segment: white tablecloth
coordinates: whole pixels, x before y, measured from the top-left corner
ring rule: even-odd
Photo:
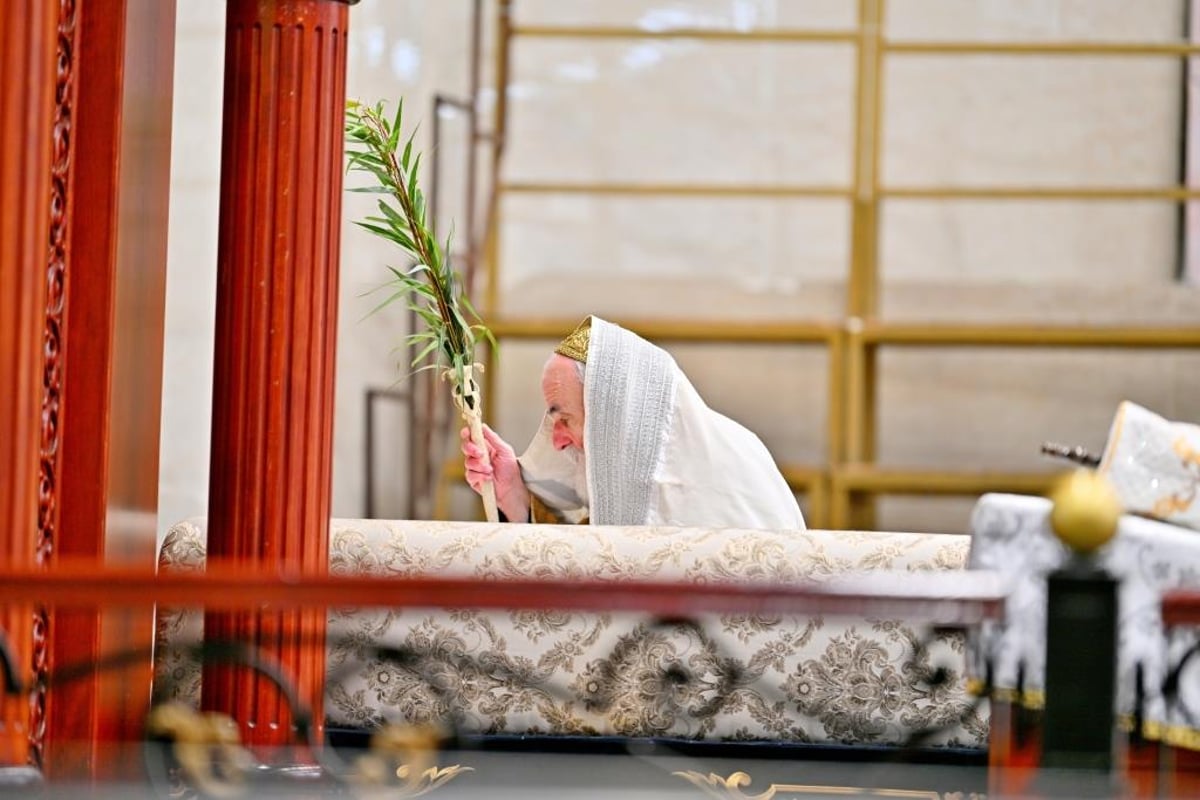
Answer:
[[[1115,537],[1094,556],[1099,564],[1121,582],[1119,596],[1117,712],[1127,721],[1135,708],[1135,666],[1142,664],[1145,678],[1145,736],[1200,750],[1200,657],[1191,659],[1182,675],[1178,697],[1163,697],[1163,679],[1198,638],[1194,628],[1163,631],[1159,602],[1164,592],[1179,588],[1200,588],[1200,532],[1135,516],[1124,516]],[[1054,535],[1049,525],[1050,500],[1040,497],[993,494],[982,496],[972,515],[968,568],[999,572],[1009,595],[1004,622],[987,622],[972,634],[967,669],[976,682],[985,679],[989,659],[992,665],[994,688],[1003,693],[1020,688],[1025,693],[1017,699],[1031,706],[1039,706],[1044,698],[1047,574],[1067,562],[1069,551]],[[1087,670],[1087,663],[1078,663],[1079,670]]]

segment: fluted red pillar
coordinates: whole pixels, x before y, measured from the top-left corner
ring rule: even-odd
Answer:
[[[347,4],[338,0],[228,0],[227,18],[213,421],[208,534],[209,560],[274,565],[282,571],[325,572],[330,511],[336,317],[343,163]],[[322,720],[325,609],[301,612],[206,616],[206,636],[254,642],[271,654],[294,680],[318,723]],[[271,745],[289,740],[291,721],[282,698],[266,682],[240,670],[207,669],[203,680],[204,706],[232,713],[250,744]]]
[[[38,531],[40,445],[42,438],[43,360],[50,220],[52,121],[59,0],[28,0],[0,4],[0,561],[7,565],[31,565],[35,560]],[[0,696],[0,765],[24,764],[30,755],[31,707],[27,698]],[[32,659],[33,621],[30,608],[0,608],[0,622],[23,679],[29,681]]]

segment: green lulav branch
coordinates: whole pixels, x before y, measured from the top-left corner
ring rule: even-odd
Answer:
[[[486,451],[482,433],[480,388],[476,379],[475,346],[480,336],[495,346],[495,339],[478,315],[462,287],[461,276],[449,264],[450,237],[442,247],[427,224],[425,200],[418,183],[421,155],[413,150],[414,131],[401,143],[403,102],[398,104],[394,118],[388,119],[382,102],[372,107],[352,100],[347,104],[345,124],[348,170],[367,173],[375,179],[373,185],[352,188],[348,191],[378,194],[377,214],[355,221],[360,227],[398,246],[416,264],[405,270],[390,266],[389,294],[374,310],[403,299],[422,323],[408,337],[407,342],[416,354],[409,365],[416,370],[439,369],[452,380],[454,399],[470,429],[473,442]],[[498,520],[493,484],[484,486],[483,498],[489,522]]]

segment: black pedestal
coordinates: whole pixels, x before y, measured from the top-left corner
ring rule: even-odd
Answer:
[[[1111,771],[1114,761],[1114,701],[1116,678],[1117,580],[1080,559],[1048,576],[1045,701],[1044,731],[1042,765],[1050,769],[1079,769],[1103,772]]]

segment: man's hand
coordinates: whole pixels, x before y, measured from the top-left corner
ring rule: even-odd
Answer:
[[[530,499],[513,448],[487,426],[483,424],[482,429],[488,452],[484,452],[471,441],[469,428],[465,427],[461,429],[462,451],[465,459],[466,479],[473,490],[481,493],[483,483],[489,479],[494,482],[498,507],[510,522],[528,522]]]

